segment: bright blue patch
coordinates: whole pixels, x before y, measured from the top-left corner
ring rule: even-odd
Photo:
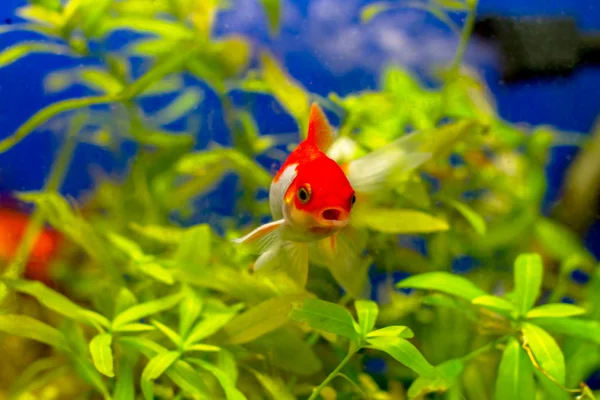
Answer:
[[[452,264],[452,272],[459,274],[463,274],[470,271],[478,265],[477,261],[473,258],[469,256],[460,256],[453,259]]]
[[[387,371],[387,364],[385,360],[380,358],[365,358],[364,364],[365,368],[365,372],[369,374],[385,374]]]
[[[571,304],[575,304],[576,303],[574,299],[571,297],[566,296],[561,299],[561,303]]]
[[[451,153],[449,159],[450,164],[454,167],[456,167],[461,166],[465,164],[464,160],[462,156],[456,153]]]
[[[582,284],[582,285],[588,283],[589,279],[590,281],[590,275],[585,272],[579,269],[574,269],[571,274],[571,278],[575,283]]]

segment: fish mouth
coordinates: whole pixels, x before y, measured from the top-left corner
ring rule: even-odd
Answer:
[[[346,226],[349,220],[349,213],[342,208],[338,207],[329,207],[319,211],[316,217],[316,221],[319,226],[325,228],[342,228]]]

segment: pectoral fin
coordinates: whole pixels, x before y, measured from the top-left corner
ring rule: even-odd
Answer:
[[[278,246],[270,248],[259,257],[253,267],[254,271],[261,274],[268,275],[282,271],[290,277],[299,287],[304,288],[306,285],[308,277],[308,245],[305,243],[297,243],[287,241]]]
[[[241,238],[233,240],[233,242],[250,246],[257,253],[264,253],[271,249],[273,249],[280,245],[281,239],[281,233],[285,222],[282,218],[281,220],[274,221],[260,226]]]
[[[367,296],[370,291],[370,285],[367,278],[368,265],[365,265],[358,252],[359,247],[355,246],[352,240],[349,232],[342,231],[338,234],[327,238],[322,239],[314,244],[317,261],[327,266],[333,276],[344,289],[348,293],[355,298],[362,298]]]

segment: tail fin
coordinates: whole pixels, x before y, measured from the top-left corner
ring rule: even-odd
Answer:
[[[411,172],[423,164],[431,158],[431,153],[422,151],[425,137],[419,132],[404,136],[358,159],[351,161],[345,168],[349,180],[353,188],[359,193],[371,193],[381,189],[381,186],[394,177],[403,176]]]

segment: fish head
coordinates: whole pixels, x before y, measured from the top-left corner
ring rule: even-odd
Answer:
[[[296,177],[286,192],[286,217],[292,225],[316,237],[329,236],[343,229],[349,223],[352,207],[356,199],[353,189],[341,167],[334,161],[324,156],[298,166]]]

